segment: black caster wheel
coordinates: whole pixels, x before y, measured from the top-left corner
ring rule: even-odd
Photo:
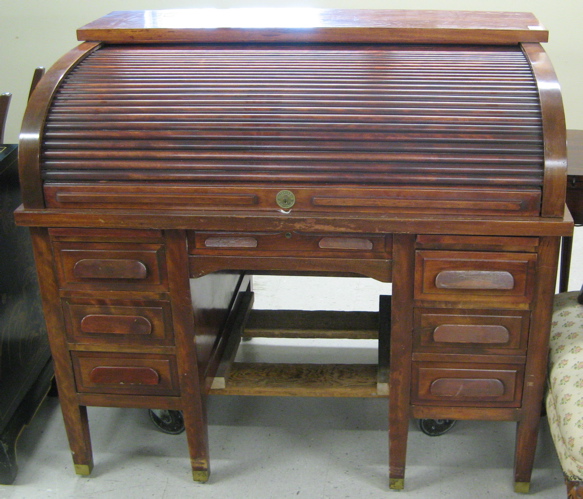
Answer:
[[[165,433],[174,435],[182,433],[185,429],[182,412],[175,410],[163,410],[149,409],[149,415],[151,420],[156,427],[161,431]]]
[[[420,430],[425,434],[429,436],[438,436],[442,435],[446,433],[456,424],[457,420],[437,419],[420,419],[418,422]]]

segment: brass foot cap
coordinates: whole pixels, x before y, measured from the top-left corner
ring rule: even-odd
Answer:
[[[514,487],[515,492],[518,493],[529,493],[530,489],[530,482],[515,482]]]
[[[74,468],[77,475],[88,476],[90,475],[92,470],[92,466],[88,465],[74,464]]]
[[[400,490],[404,489],[404,478],[390,478],[389,483],[389,488],[395,490]]]
[[[211,473],[207,470],[193,470],[193,480],[200,483],[204,483],[208,481],[210,474]]]

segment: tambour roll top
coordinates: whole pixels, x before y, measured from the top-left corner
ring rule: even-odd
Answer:
[[[188,17],[178,12],[114,13],[78,31],[81,38],[90,40],[64,57],[45,77],[32,97],[24,124],[21,162],[25,207],[50,209],[249,210],[256,212],[340,212],[475,215],[513,217],[563,216],[565,169],[565,126],[560,94],[550,65],[538,42],[546,40],[546,33],[530,15],[471,13],[453,18],[437,12],[413,13],[405,11],[304,11],[312,15],[295,24],[286,11],[263,11],[268,27],[238,23],[215,25],[214,11],[189,11]],[[290,196],[282,205],[282,191]]]

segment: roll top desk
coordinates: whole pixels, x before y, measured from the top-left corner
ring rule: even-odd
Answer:
[[[565,124],[560,91],[551,64],[541,46],[548,34],[531,14],[292,9],[115,12],[78,30],[82,43],[57,62],[36,87],[24,117],[20,146],[20,170],[24,201],[16,220],[31,229],[63,415],[77,473],[88,474],[93,465],[86,406],[158,408],[183,411],[194,479],[205,482],[210,473],[205,402],[209,392],[275,394],[279,391],[218,374],[237,342],[251,305],[251,277],[253,273],[347,275],[364,276],[393,283],[391,303],[379,313],[379,365],[365,368],[370,377],[329,395],[389,396],[390,488],[403,488],[409,417],[517,421],[515,489],[528,491],[541,410],[551,310],[560,238],[572,232],[572,222],[565,212],[566,166]]]

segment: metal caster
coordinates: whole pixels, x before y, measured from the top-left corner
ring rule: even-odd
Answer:
[[[457,420],[437,419],[419,419],[418,422],[420,430],[425,434],[429,436],[438,436],[442,435],[446,433],[456,424]]]
[[[182,433],[185,429],[182,412],[175,410],[161,410],[149,409],[149,415],[151,420],[156,427],[161,431],[165,433],[174,435]]]

